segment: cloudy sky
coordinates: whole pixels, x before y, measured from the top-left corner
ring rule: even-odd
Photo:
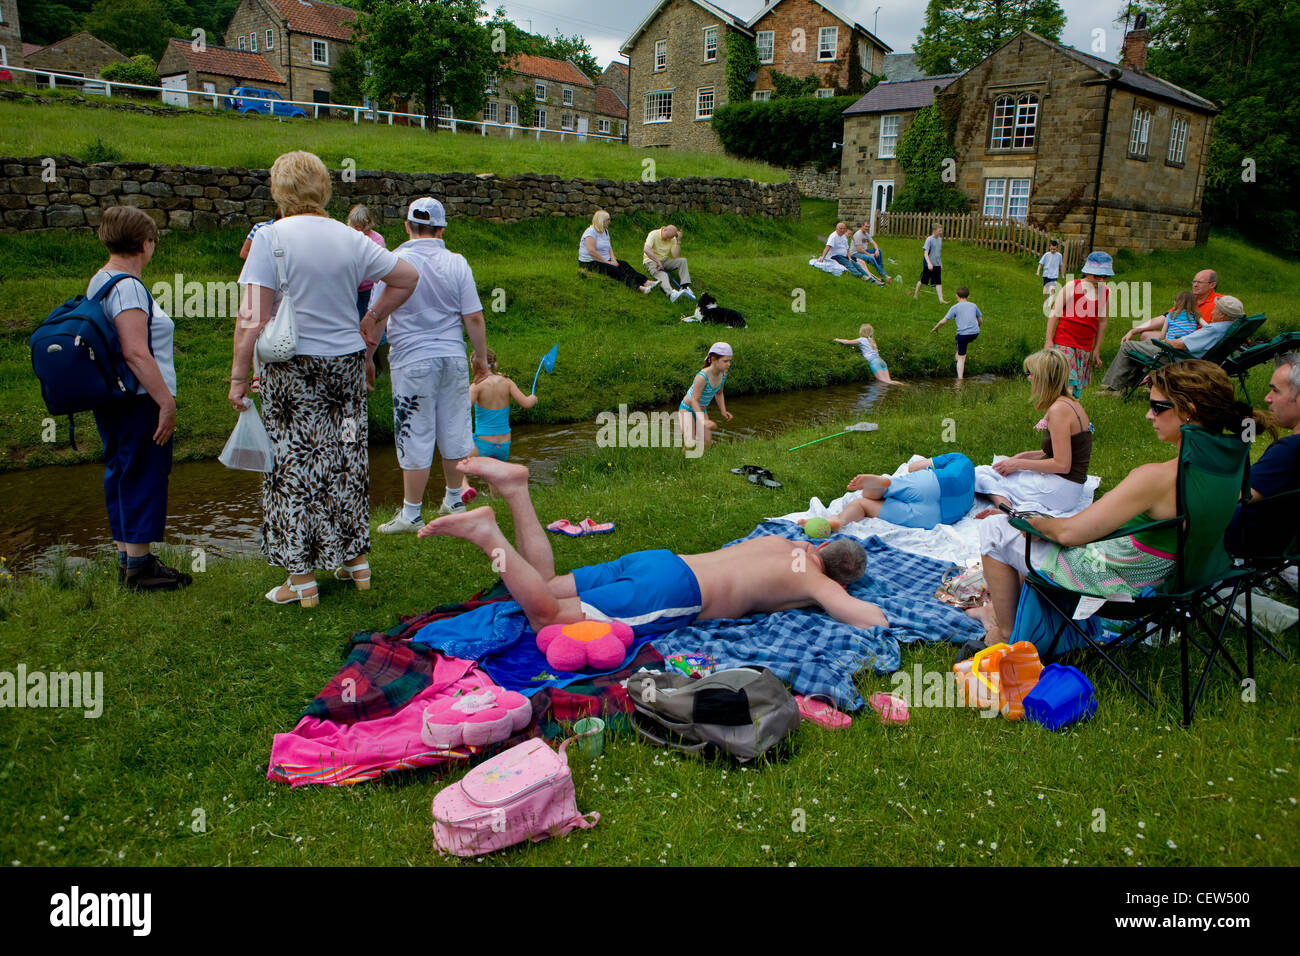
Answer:
[[[487,0],[487,7],[503,6],[511,18],[533,33],[552,34],[556,29],[565,34],[581,33],[586,38],[602,66],[618,56],[619,47],[641,21],[657,4],[658,0],[614,0],[596,4],[589,0]],[[876,34],[897,53],[909,52],[924,23],[925,0],[829,0],[830,4],[846,16],[870,29],[877,24]],[[1123,4],[1120,0],[1060,0],[1068,20],[1061,39],[1067,44],[1117,61],[1123,28],[1113,20]],[[745,20],[756,15],[764,5],[763,0],[722,0],[718,5]],[[1094,29],[1106,30],[1104,51],[1094,50]]]

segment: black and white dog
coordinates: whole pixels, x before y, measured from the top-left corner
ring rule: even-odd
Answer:
[[[737,311],[718,306],[715,298],[709,293],[702,293],[698,301],[697,308],[693,314],[682,319],[683,322],[699,322],[723,325],[732,328],[746,328],[747,324],[743,316]]]

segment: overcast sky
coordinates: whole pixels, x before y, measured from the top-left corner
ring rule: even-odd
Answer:
[[[588,41],[602,67],[618,56],[618,49],[640,22],[657,4],[658,0],[614,0],[596,4],[588,0],[487,0],[485,5],[492,9],[502,5],[511,17],[531,32],[550,35],[557,29],[564,34],[581,33]],[[831,0],[830,5],[852,20],[873,31],[897,53],[909,52],[924,23],[925,0]],[[1114,18],[1123,5],[1122,0],[1060,0],[1068,19],[1061,38],[1066,44],[1117,61],[1123,26],[1114,23]],[[718,5],[746,21],[766,5],[760,0],[724,0]],[[1106,30],[1104,52],[1093,48],[1093,30],[1099,28]]]

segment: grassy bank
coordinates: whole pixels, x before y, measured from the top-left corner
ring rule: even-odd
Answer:
[[[673,218],[684,227],[695,285],[748,317],[750,328],[735,331],[678,322],[692,307],[687,299],[672,304],[658,291],[646,298],[576,267],[576,245],[586,222],[562,218],[499,225],[454,221],[447,234],[449,245],[469,257],[487,314],[489,340],[506,370],[526,387],[540,357],[557,341],[560,347],[556,374],[539,385],[542,402],[518,421],[587,421],[606,408],[663,404],[681,396],[710,342],[725,337],[737,348],[727,395],[784,391],[871,378],[857,351],[829,340],[856,336],[859,323],[870,322],[891,372],[900,378],[953,375],[953,325],[928,331],[945,312],[928,289],[917,303],[904,293],[918,276],[916,242],[881,240],[903,282],[881,289],[847,277],[833,278],[806,265],[836,221],[835,204],[805,199],[800,220],[776,222],[730,216],[686,215]],[[43,442],[45,413],[31,369],[26,337],[53,305],[81,291],[105,255],[93,235],[0,235],[0,278],[7,293],[0,305],[0,411],[7,424],[0,446],[0,470],[97,457],[100,449],[89,415],[81,415],[82,452],[72,453],[66,443],[66,420],[57,422],[57,443]],[[985,334],[971,348],[967,373],[996,372],[1017,375],[1024,355],[1042,345],[1045,323],[1033,260],[952,243],[945,248],[945,294],[951,299],[957,286],[966,283],[986,316]],[[1117,259],[1117,281],[1150,283],[1152,308],[1163,311],[1196,271],[1210,263],[1221,272],[1221,290],[1242,296],[1249,310],[1270,313],[1266,334],[1298,326],[1289,309],[1289,292],[1300,280],[1300,269],[1236,239],[1215,237],[1206,248]],[[203,314],[202,308],[178,318],[177,361],[180,386],[177,457],[215,457],[233,426],[226,395],[233,317]],[[231,282],[238,274],[242,229],[164,236],[146,275],[147,283]],[[615,253],[636,259],[642,237],[659,222],[645,214],[618,218],[612,225]],[[391,397],[385,380],[370,399],[371,435],[391,434]],[[1108,330],[1104,355],[1112,356],[1128,323],[1117,319]],[[383,227],[391,248],[404,238],[400,222]]]
[[[612,738],[595,766],[575,765],[579,807],[603,814],[597,829],[492,856],[486,865],[679,864],[1294,865],[1300,855],[1295,826],[1300,769],[1289,731],[1300,718],[1300,664],[1261,657],[1257,701],[1243,704],[1238,688],[1217,672],[1191,730],[1176,725],[1177,655],[1170,649],[1139,659],[1142,675],[1162,680],[1164,712],[1153,711],[1099,667],[1089,667],[1102,706],[1096,719],[1057,735],[960,710],[919,707],[906,728],[885,728],[868,715],[838,734],[803,725],[789,761],[747,770],[681,757],[629,739]],[[485,558],[464,542],[375,536],[376,589],[363,593],[326,582],[318,609],[275,608],[259,598],[277,579],[260,561],[210,561],[191,589],[168,597],[117,593],[109,566],[67,569],[57,577],[0,583],[0,669],[103,671],[105,703],[97,720],[70,711],[8,710],[0,757],[0,860],[27,865],[429,864],[439,861],[429,848],[429,801],[448,776],[412,774],[350,788],[289,790],[264,779],[272,735],[291,728],[302,708],[338,668],[342,643],[354,630],[387,627],[401,614],[466,596],[494,579]],[[554,541],[558,567],[569,568],[647,546],[702,551],[744,534],[767,516],[801,508],[813,494],[829,501],[856,470],[891,468],[910,452],[959,448],[977,458],[1031,446],[1034,415],[1020,382],[920,392],[871,434],[852,434],[789,454],[784,449],[826,433],[806,427],[770,440],[720,446],[696,462],[661,450],[609,449],[564,463],[557,482],[535,494],[542,521],[589,514],[618,523],[612,535]],[[1108,488],[1135,463],[1166,456],[1138,407],[1091,402],[1099,436],[1094,464]],[[906,649],[903,670],[944,671],[952,664],[950,648]],[[727,471],[743,460],[765,464],[786,484],[780,491],[755,487]],[[864,693],[890,689],[888,677],[860,675]],[[942,445],[943,419],[952,419],[957,445]],[[806,815],[806,832],[791,828],[797,810]],[[206,832],[195,832],[196,810],[206,819]]]
[[[61,104],[0,101],[0,156],[38,156],[66,154],[84,158],[91,143],[100,143],[126,160],[154,163],[195,164],[265,169],[283,152],[302,148],[314,152],[331,168],[340,168],[346,159],[355,161],[355,168],[401,172],[492,172],[502,175],[545,171],[578,178],[641,179],[643,154],[620,143],[594,140],[586,143],[539,141],[518,130],[514,139],[443,130],[435,134],[416,128],[326,120],[284,120],[277,117],[194,111],[161,116]],[[761,163],[735,159],[716,154],[653,150],[659,178],[696,176],[748,178],[763,182],[784,182],[788,177],[783,170]]]

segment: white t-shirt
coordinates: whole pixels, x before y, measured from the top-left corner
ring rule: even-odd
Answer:
[[[869,361],[879,358],[879,353],[873,339],[863,336],[857,340],[863,359]]]
[[[165,384],[172,396],[177,396],[177,378],[174,365],[174,321],[156,303],[152,303],[152,321],[149,327],[150,345]],[[151,300],[143,283],[133,278],[127,278],[117,283],[103,301],[105,314],[113,318],[125,311],[137,309],[148,314],[150,310]],[[124,274],[100,269],[92,278],[87,288],[86,297],[92,296],[115,275]],[[136,394],[148,394],[144,385],[138,385]]]
[[[447,250],[443,240],[434,238],[410,239],[395,250],[397,256],[411,263],[419,272],[419,283],[410,298],[390,316],[387,329],[390,367],[398,368],[425,360],[466,355],[463,331],[463,316],[482,311],[472,272],[464,256]],[[380,281],[373,291],[372,303],[382,295],[385,285]]]
[[[848,256],[848,237],[837,232],[832,232],[828,237],[826,243],[830,250],[826,254],[827,258],[832,258],[836,256]]]
[[[1042,267],[1042,276],[1045,278],[1054,279],[1059,278],[1059,272],[1063,258],[1062,254],[1058,252],[1054,253],[1049,251],[1040,258],[1039,263]]]
[[[612,255],[612,248],[610,236],[608,230],[603,233],[598,233],[593,226],[589,226],[581,236],[579,248],[579,262],[603,261],[608,262]],[[588,251],[586,241],[588,237],[594,238],[598,256],[594,259]]]
[[[863,229],[859,229],[852,236],[854,251],[858,252],[867,253],[871,251],[874,244],[874,241],[870,233]]]
[[[277,309],[281,298],[271,232],[277,233],[284,255],[289,291],[298,325],[298,355],[337,357],[365,350],[356,309],[357,288],[365,281],[377,281],[391,272],[397,263],[396,256],[346,224],[322,216],[296,215],[277,220],[273,227],[258,229],[238,281],[240,285],[255,285],[275,290],[275,305]]]

